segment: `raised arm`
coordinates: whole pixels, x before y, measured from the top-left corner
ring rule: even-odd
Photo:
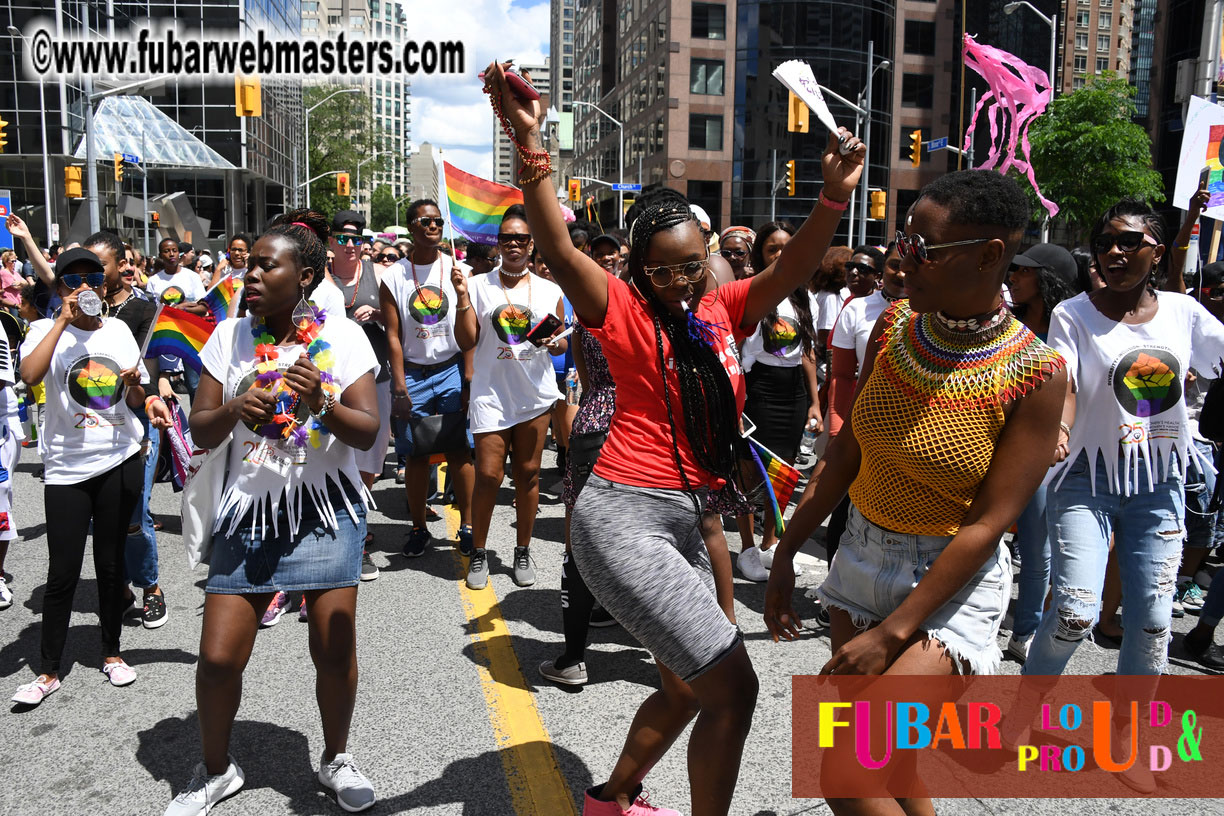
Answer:
[[[1209,200],[1209,193],[1204,183],[1190,199],[1186,219],[1168,251],[1170,258],[1167,277],[1161,289],[1181,293],[1186,293],[1184,273],[1186,260],[1194,226],[1198,221]]]
[[[761,320],[794,290],[807,283],[827,250],[844,213],[851,194],[858,182],[866,155],[866,145],[842,127],[839,133],[847,139],[848,155],[841,155],[838,138],[830,134],[822,160],[823,190],[810,215],[784,248],[775,262],[752,278],[740,327],[747,331]]]
[[[535,167],[524,167],[526,178],[520,181],[535,247],[545,259],[554,278],[570,301],[577,315],[588,325],[601,326],[607,310],[607,273],[589,257],[574,248],[560,212],[550,174],[539,172]],[[544,153],[538,126],[539,102],[523,103],[508,89],[502,64],[493,63],[485,70],[485,83],[497,118],[499,112],[512,129],[521,148],[530,153]]]
[[[54,288],[55,284],[53,271],[34,240],[25,222],[19,217],[15,215],[9,215],[6,221],[6,226],[12,235],[21,240],[31,264],[35,271],[37,278],[47,286]]]

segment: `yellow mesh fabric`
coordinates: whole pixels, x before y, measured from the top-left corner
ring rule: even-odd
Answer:
[[[991,464],[995,445],[1004,424],[1004,404],[1026,393],[1066,364],[1063,359],[1008,313],[999,325],[985,332],[952,332],[930,315],[914,315],[906,301],[898,301],[885,314],[887,324],[872,374],[854,404],[851,423],[862,452],[860,471],[850,489],[850,497],[863,516],[880,527],[902,533],[941,536],[955,535]]]

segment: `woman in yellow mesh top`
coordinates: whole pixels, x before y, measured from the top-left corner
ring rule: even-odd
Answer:
[[[794,639],[802,626],[792,607],[794,553],[848,491],[853,504],[845,533],[818,596],[831,613],[832,657],[820,671],[831,674],[937,674],[994,672],[1002,656],[995,639],[1011,593],[1010,557],[1000,540],[1047,472],[1055,447],[1067,382],[1064,361],[1007,311],[999,292],[1032,210],[1016,183],[993,171],[960,171],[925,186],[898,236],[907,296],[880,315],[867,346],[878,351],[864,360],[850,419],[823,457],[780,543],[766,593],[765,620],[774,638]],[[834,813],[902,813],[901,805],[893,800],[831,800]],[[906,813],[929,813],[933,810],[908,801]]]

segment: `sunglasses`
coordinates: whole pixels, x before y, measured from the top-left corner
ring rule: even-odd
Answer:
[[[853,271],[862,276],[877,276],[878,272],[873,266],[861,263],[847,263],[845,266],[846,272]]]
[[[698,283],[704,279],[710,266],[710,259],[708,255],[705,259],[698,261],[692,261],[680,264],[666,265],[644,268],[645,272],[650,278],[653,285],[661,289],[665,289],[673,285],[678,277],[691,284]]]
[[[375,258],[375,260],[381,263],[394,263],[400,260],[400,255],[393,253],[386,253]]]
[[[428,228],[432,226],[440,228],[445,225],[445,219],[441,217],[427,217],[423,216],[415,219],[414,223],[415,223],[423,228]]]
[[[499,243],[508,244],[512,243],[521,244],[527,244],[531,239],[531,235],[523,233],[499,233],[498,238]]]
[[[103,287],[105,280],[104,273],[96,272],[83,274],[71,273],[62,275],[60,279],[63,284],[67,286],[70,290],[76,290],[80,288],[83,283],[92,289],[97,289]]]
[[[922,264],[928,261],[930,251],[945,248],[978,244],[987,242],[992,239],[986,238],[944,243],[940,244],[928,245],[920,234],[907,235],[897,230],[895,238],[899,255],[903,258],[912,256],[917,264]]]
[[[745,257],[748,254],[746,249],[722,249],[718,252],[722,257],[729,260],[733,258],[738,259]]]
[[[365,240],[363,236],[346,233],[337,233],[333,235],[338,245],[343,246],[348,245],[361,246]]]
[[[1115,246],[1122,252],[1128,254],[1135,252],[1145,244],[1155,246],[1159,243],[1146,233],[1134,231],[1127,231],[1115,234],[1105,233],[1097,236],[1092,243],[1092,248],[1095,254],[1100,255],[1106,254]]]

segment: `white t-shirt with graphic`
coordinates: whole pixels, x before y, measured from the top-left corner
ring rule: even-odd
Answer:
[[[878,289],[870,295],[852,299],[842,308],[831,337],[832,346],[843,349],[853,349],[856,353],[859,371],[867,358],[867,344],[871,333],[880,315],[887,309],[890,303]]]
[[[161,270],[147,279],[146,290],[155,302],[173,306],[197,301],[205,296],[206,289],[199,275],[193,271],[180,267],[172,276]]]
[[[240,421],[235,424],[229,454],[228,471],[214,531],[230,536],[249,515],[253,528],[261,532],[270,528],[277,535],[277,511],[284,501],[292,534],[296,535],[304,503],[312,502],[334,529],[336,512],[328,497],[328,480],[340,484],[339,473],[368,501],[356,463],[354,450],[330,434],[322,434],[301,447],[282,439],[276,427],[257,428]],[[253,317],[226,320],[219,324],[200,353],[204,369],[222,385],[225,402],[253,388],[256,380]],[[364,331],[342,314],[327,316],[320,335],[330,346],[333,362],[330,370],[342,392],[363,375],[376,372],[379,366]],[[278,346],[277,367],[282,371],[290,367],[306,349],[302,345]],[[304,402],[299,404],[297,415],[309,428],[314,423]],[[346,511],[356,517],[346,497]],[[282,379],[276,387],[287,389]],[[228,517],[229,523],[225,530],[220,529]]]
[[[810,299],[814,325],[817,330],[833,330],[844,300],[838,292],[822,291],[810,293]]]
[[[144,435],[143,426],[125,401],[126,389],[120,377],[121,370],[138,366],[144,381],[148,380],[138,346],[129,328],[119,319],[106,319],[98,330],[88,331],[69,325],[65,327],[55,348],[43,382],[46,388],[46,408],[41,448],[45,468],[44,483],[56,485],[78,484],[112,469],[139,451]],[[44,319],[33,322],[21,347],[22,356],[27,358],[54,327],[54,320]]]
[[[1191,462],[1202,468],[1212,468],[1211,462],[1202,462],[1195,449],[1182,387],[1189,367],[1211,377],[1219,376],[1224,355],[1224,326],[1194,299],[1178,293],[1157,292],[1158,310],[1150,322],[1134,325],[1113,321],[1098,311],[1085,292],[1058,305],[1052,313],[1048,344],[1065,358],[1076,387],[1076,416],[1068,446],[1069,456],[1052,470],[1052,484],[1057,490],[1071,464],[1084,452],[1088,454],[1093,493],[1097,458],[1102,458],[1111,482],[1105,489],[1126,495],[1153,489],[1153,470],[1161,480],[1168,477],[1175,456],[1183,469]],[[1141,458],[1148,464],[1149,479],[1138,482],[1138,463]],[[1118,473],[1120,454],[1125,460],[1123,473]]]
[[[0,421],[8,430],[9,435],[19,441],[25,438],[24,431],[20,418],[19,400],[14,389],[18,376],[15,363],[15,355],[4,332],[0,330]]]
[[[800,365],[802,361],[802,343],[799,328],[799,318],[789,297],[779,303],[773,325],[763,331],[763,323],[758,325],[754,333],[745,340],[741,352],[742,367],[746,373],[757,363],[774,367],[789,368]]]
[[[404,359],[418,365],[430,365],[446,361],[461,353],[454,331],[455,312],[457,297],[451,278],[452,270],[457,264],[449,255],[439,252],[436,260],[430,265],[413,264],[410,259],[402,259],[383,273],[382,283],[388,290],[397,305],[399,315],[400,337]]]
[[[468,289],[479,327],[470,396],[469,417],[472,433],[479,433],[503,430],[538,416],[552,406],[561,397],[548,349],[534,345],[525,339],[529,330],[548,314],[555,313],[562,294],[560,287],[531,273],[516,287],[507,290],[501,286],[500,267],[486,274],[469,278]]]

